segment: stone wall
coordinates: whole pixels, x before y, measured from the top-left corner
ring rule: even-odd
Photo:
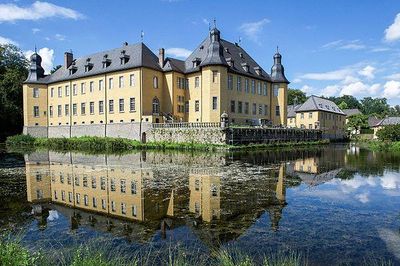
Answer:
[[[154,141],[167,142],[188,143],[192,142],[206,144],[226,144],[226,136],[225,131],[220,128],[156,128],[150,130],[146,132],[146,140],[151,142]]]
[[[93,124],[89,125],[75,125],[71,126],[71,137],[91,136],[104,137],[105,135],[105,129],[106,125],[102,124]]]
[[[23,134],[28,135],[28,134],[34,137],[48,137],[48,130],[47,126],[24,126],[23,130]]]
[[[66,137],[66,138],[70,137],[71,129],[71,127],[67,125],[62,125],[64,126],[50,126],[48,129],[48,137],[51,138],[55,138]]]

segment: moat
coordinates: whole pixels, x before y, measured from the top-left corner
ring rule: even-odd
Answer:
[[[185,249],[187,256],[197,257],[222,248],[236,248],[256,258],[265,253],[291,250],[303,253],[310,265],[332,265],[343,264],[360,265],[370,259],[381,259],[400,266],[400,154],[373,152],[351,144],[325,145],[306,149],[262,151],[241,153],[137,152],[125,155],[91,155],[42,151],[26,154],[8,153],[4,151],[0,154],[0,234],[10,234],[19,238],[23,244],[33,250],[60,251],[81,243],[93,243],[124,254],[149,250],[161,253],[175,245]]]

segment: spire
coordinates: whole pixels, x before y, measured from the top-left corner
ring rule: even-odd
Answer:
[[[288,83],[289,83],[284,74],[284,68],[282,64],[282,57],[280,53],[279,52],[279,48],[277,45],[277,49],[275,55],[273,56],[274,62],[274,64],[271,69],[271,78],[273,82]]]
[[[209,65],[228,65],[224,57],[223,52],[223,47],[221,43],[220,32],[216,27],[216,21],[214,18],[214,28],[210,30],[209,37],[210,35],[210,41],[207,52],[207,56],[206,57],[200,65],[200,66]]]
[[[45,76],[43,67],[41,66],[42,60],[41,56],[38,54],[37,53],[37,48],[35,44],[35,51],[30,57],[30,65],[29,69],[28,76],[27,80],[24,82],[38,82],[40,78],[42,78]]]

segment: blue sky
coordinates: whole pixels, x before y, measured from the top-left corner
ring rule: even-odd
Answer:
[[[301,89],[307,93],[326,96],[348,94],[361,98],[367,96],[388,98],[390,104],[400,104],[400,1],[341,1],[204,1],[172,0],[122,1],[118,0],[110,1],[87,0],[83,1],[45,1],[0,1],[0,43],[11,42],[17,44],[29,56],[36,44],[45,64],[45,69],[51,69],[52,65],[62,64],[64,51],[72,49],[76,58],[96,52],[121,46],[124,41],[131,43],[139,42],[141,30],[145,32],[144,41],[155,53],[161,47],[166,48],[169,56],[183,58],[201,42],[208,34],[208,24],[215,18],[223,38],[233,42],[238,41],[241,37],[241,44],[265,70],[269,70],[272,64],[272,57],[278,44],[282,55],[287,77],[291,82],[290,87]]]

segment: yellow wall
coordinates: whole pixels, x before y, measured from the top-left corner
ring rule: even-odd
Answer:
[[[47,97],[47,85],[31,84],[23,84],[23,97],[24,119],[24,126],[47,126],[48,122],[47,117],[47,108],[48,104]],[[34,116],[34,106],[39,107],[39,116],[37,117]],[[39,91],[39,97],[35,98],[33,96],[33,92],[36,87]]]
[[[320,111],[311,111],[307,112],[297,112],[295,122],[297,128],[316,129],[321,129],[324,133],[331,134],[335,134],[339,135],[344,134],[345,122],[345,115],[336,114],[328,112]]]

